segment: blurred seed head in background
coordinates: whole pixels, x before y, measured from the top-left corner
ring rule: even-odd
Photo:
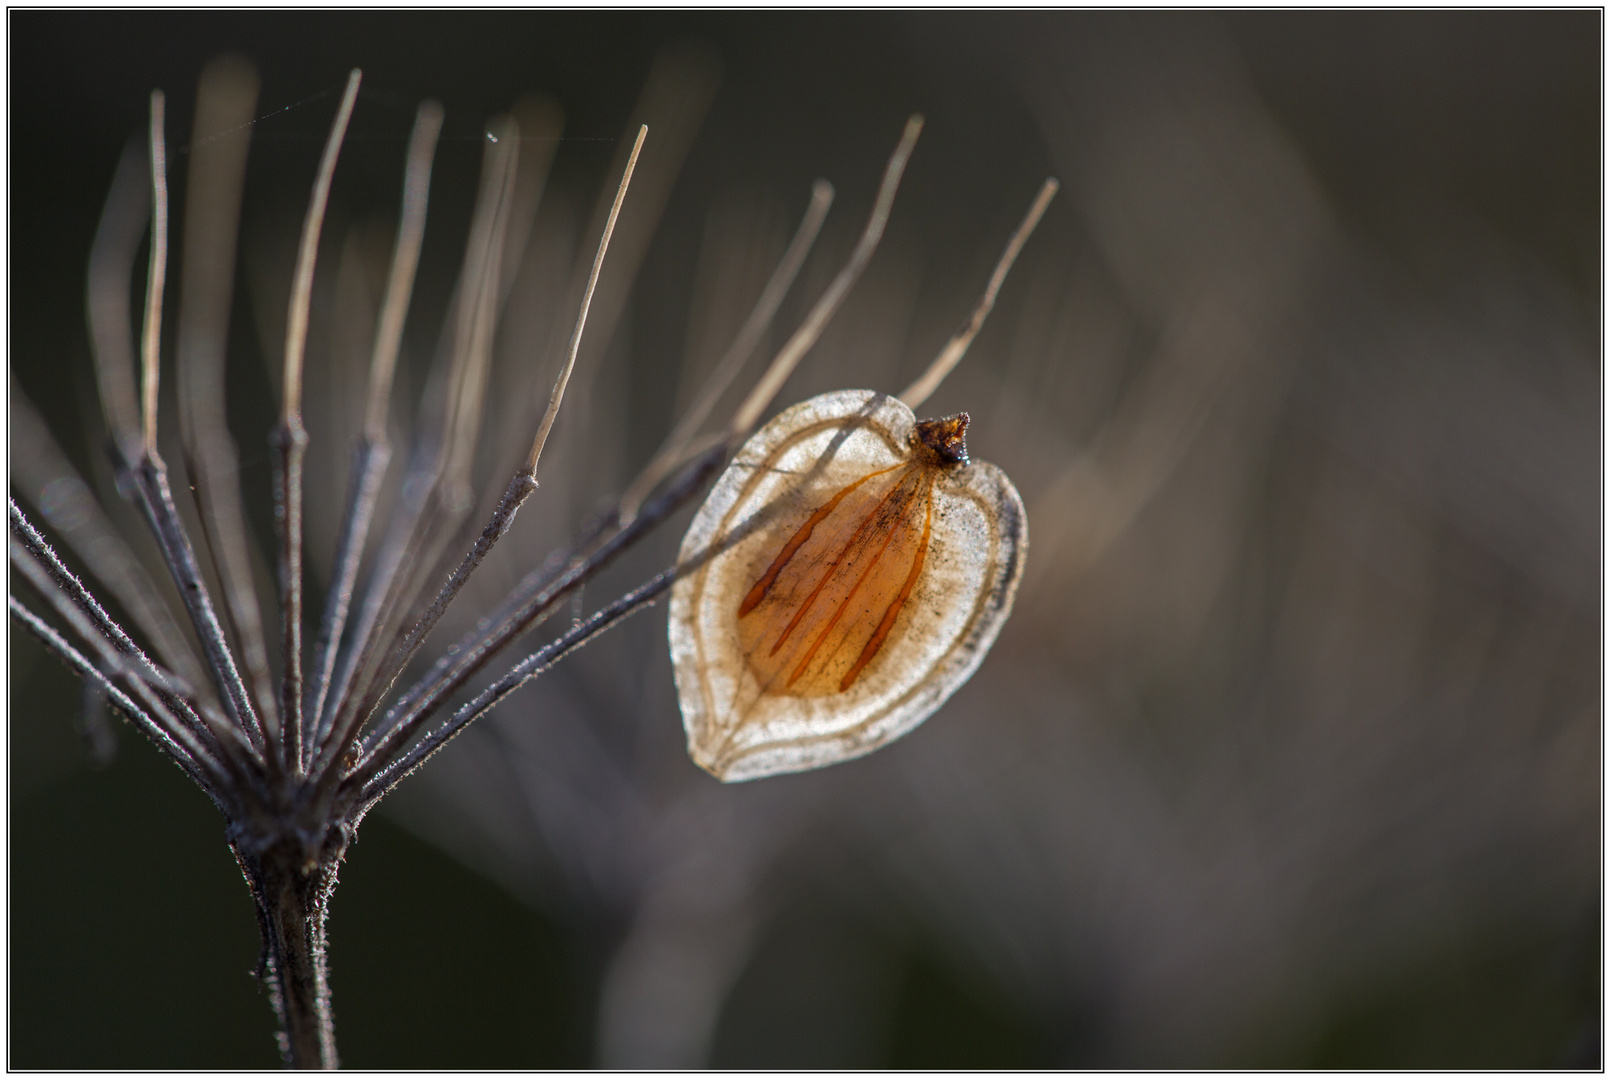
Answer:
[[[415,102],[434,95],[447,109],[416,300],[405,327],[386,511],[410,434],[439,395],[427,382],[468,226],[489,116],[512,109],[523,132],[499,326],[465,483],[467,521],[484,519],[520,458],[564,350],[575,278],[638,122],[651,128],[535,497],[432,637],[445,648],[641,469],[739,329],[822,175],[839,198],[761,356],[795,325],[854,244],[889,147],[914,108],[929,117],[879,254],[777,403],[847,387],[899,392],[968,313],[1006,237],[1046,174],[1065,184],[968,357],[923,411],[971,413],[970,450],[1010,474],[1027,503],[1031,554],[1014,613],[977,676],[915,734],[863,761],[727,788],[687,760],[659,610],[626,623],[521,692],[398,790],[353,850],[331,924],[346,1061],[366,1065],[853,1066],[1596,1066],[1600,1059],[1599,12],[1406,14],[174,15],[12,13],[12,477],[25,500],[53,479],[18,449],[43,424],[129,537],[132,512],[111,490],[83,317],[84,266],[107,187],[152,86],[168,91],[173,144],[188,130],[197,74],[222,51],[251,58],[261,83],[244,203],[226,392],[250,526],[270,552],[267,434],[296,233],[333,96],[351,65],[367,71],[326,224],[306,376],[308,562],[316,598],[328,573]],[[199,800],[163,802],[173,776],[132,774],[145,749],[125,733],[111,773],[90,774],[70,735],[78,690],[27,642],[12,644],[13,943],[13,1024],[14,1066],[233,1064],[207,1006],[162,1016],[96,993],[125,953],[69,960],[103,912],[91,868],[116,814],[88,810],[98,789],[178,836],[196,820],[210,889],[240,892]],[[434,857],[397,825],[519,901],[512,941],[549,935],[550,952],[475,938],[473,910],[506,902],[449,868],[440,893],[407,892]],[[268,1059],[246,970],[256,944],[205,945],[206,912],[188,932],[205,959],[172,990],[195,992],[218,966]],[[672,561],[687,512],[588,591],[605,600]],[[472,1017],[460,1044],[410,1044],[409,1002]],[[378,926],[442,953],[437,967],[389,968]],[[250,922],[238,897],[217,919]]]

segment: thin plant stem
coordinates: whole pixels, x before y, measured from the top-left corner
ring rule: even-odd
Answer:
[[[318,745],[326,744],[330,730],[349,728],[351,716],[362,714],[370,700],[370,688],[381,680],[395,619],[413,603],[421,584],[415,568],[433,563],[427,550],[430,534],[452,530],[464,508],[441,502],[440,491],[453,458],[452,446],[454,430],[474,429],[459,402],[470,387],[482,383],[470,370],[487,357],[474,355],[478,338],[476,322],[488,313],[484,298],[509,183],[508,171],[515,159],[512,139],[488,144],[466,253],[456,291],[455,313],[442,334],[453,345],[441,358],[426,387],[424,405],[443,398],[442,408],[427,413],[431,418],[417,436],[398,502],[366,586],[364,601],[347,647],[340,653],[318,730]]]
[[[150,526],[190,617],[218,691],[221,706],[234,727],[246,737],[255,757],[265,748],[263,732],[245,686],[225,640],[193,550],[181,524],[168,481],[166,469],[159,458],[148,457],[129,470],[137,504]]]
[[[349,489],[351,493],[341,527],[336,560],[318,637],[307,715],[310,724],[318,723],[313,740],[304,749],[304,761],[328,733],[323,711],[381,481],[391,457],[386,412],[425,227],[432,163],[444,115],[441,106],[430,100],[419,106],[408,150],[400,220],[371,359],[368,402],[364,430],[354,454]]]
[[[560,660],[629,616],[653,604],[677,580],[678,568],[672,566],[583,621],[576,621],[566,633],[529,656],[455,712],[451,718],[422,738],[385,770],[366,781],[357,796],[360,815],[439,750],[464,728],[488,712],[526,683],[544,673]]]
[[[168,211],[164,125],[165,99],[161,90],[155,90],[150,97],[150,151],[152,206],[152,227],[142,345],[142,431],[144,448],[148,456],[156,454],[156,436],[160,359],[160,338],[166,267]]]
[[[167,241],[166,153],[163,132],[164,97],[160,91],[153,91],[151,101],[150,146],[152,209],[151,259],[147,282],[144,330],[142,341],[142,439],[139,462],[124,462],[146,515],[192,619],[218,687],[225,711],[258,750],[264,746],[264,733],[219,624],[189,540],[184,533],[168,482],[166,468],[157,452],[156,437],[160,328]]]
[[[90,254],[86,279],[86,304],[93,359],[103,416],[114,446],[122,458],[137,459],[142,438],[140,408],[134,376],[137,364],[131,341],[131,286],[138,249],[151,215],[149,158],[137,138],[131,138],[122,154],[98,224]]]
[[[488,179],[482,242],[478,246],[471,286],[464,291],[456,327],[461,362],[455,368],[455,379],[443,428],[443,464],[436,495],[445,514],[433,519],[427,537],[440,541],[421,562],[422,567],[434,567],[456,528],[473,506],[475,494],[471,485],[471,468],[486,401],[502,287],[500,281],[519,164],[519,130],[513,116],[504,116],[489,124]]]
[[[888,163],[867,224],[849,259],[795,333],[779,352],[748,396],[735,412],[728,430],[731,435],[741,437],[753,427],[800,361],[813,346],[871,259],[883,234],[902,175],[924,124],[923,116],[915,113],[907,122],[900,140]]]
[[[302,747],[301,767],[306,773],[309,759],[329,728],[323,711],[335,672],[341,639],[350,607],[365,541],[391,454],[390,443],[375,443],[362,436],[353,451],[348,480],[349,497],[338,536],[337,556],[314,649],[312,677],[308,687],[305,715],[313,736]]]
[[[408,146],[400,221],[371,359],[371,371],[364,429],[370,441],[379,444],[387,440],[386,416],[401,338],[408,310],[426,222],[432,166],[444,116],[442,106],[433,100],[420,104]]]
[[[834,187],[823,179],[813,185],[811,200],[794,235],[742,328],[657,453],[620,499],[623,518],[631,518],[649,491],[684,459],[696,432],[761,340],[820,233],[834,197]]]
[[[387,720],[388,729],[354,765],[352,775],[382,769],[431,713],[470,679],[506,645],[526,632],[571,591],[607,567],[617,555],[696,494],[726,460],[729,445],[723,442],[689,464],[665,491],[647,504],[631,523],[622,527],[585,560],[574,562],[553,583],[518,607],[483,637],[476,647],[458,656],[458,663],[428,682],[405,712],[395,706]]]
[[[275,514],[280,539],[278,573],[280,588],[282,686],[280,698],[282,729],[280,750],[288,772],[301,772],[306,734],[303,722],[301,633],[302,611],[302,461],[308,438],[301,418],[301,388],[311,290],[320,235],[334,171],[361,80],[361,71],[353,68],[322,155],[302,233],[287,318],[281,421],[271,440],[275,455],[273,471]]]
[[[229,812],[229,806],[221,794],[223,787],[218,778],[202,769],[196,756],[180,745],[165,726],[157,723],[148,712],[113,683],[99,666],[92,662],[69,643],[52,627],[13,596],[8,596],[8,605],[11,615],[50,651],[70,667],[87,683],[97,686],[115,706],[161,750],[195,781],[221,811]]]
[[[391,583],[407,575],[412,563],[412,535],[427,506],[435,474],[432,461],[419,462],[420,457],[436,458],[428,450],[416,448],[414,465],[404,474],[399,501],[369,577],[364,598],[346,648],[339,653],[319,731],[325,734],[358,708],[361,688],[367,683],[366,673],[374,664],[395,599]],[[319,744],[328,744],[328,736],[321,733]]]
[[[393,672],[378,699],[414,655],[447,608],[496,543],[509,530],[522,503],[537,489],[535,470],[545,442],[564,397],[565,387],[574,366],[587,320],[587,316],[611,238],[629,187],[648,129],[642,125],[628,160],[607,220],[603,230],[565,358],[524,468],[516,473],[488,524],[421,618],[399,644],[390,666]],[[326,754],[344,746],[352,731],[335,730]],[[354,716],[361,723],[362,711]]]
[[[1038,224],[1059,185],[1055,178],[1047,178],[1021,223],[1010,239],[989,280],[983,295],[970,317],[953,335],[927,370],[900,395],[900,400],[910,408],[916,409],[935,391],[943,380],[963,357],[993,308],[999,291],[1022,248]]]
[[[224,364],[240,206],[258,86],[255,70],[238,58],[225,57],[208,64],[199,81],[185,205],[176,360],[181,443],[201,526],[200,546],[220,586],[223,617],[235,643],[258,710],[272,728],[278,712],[241,497],[237,448],[226,425]],[[232,138],[207,138],[218,130],[238,132]]]
[[[316,175],[300,239],[288,310],[282,392],[282,417],[300,415],[302,379],[312,284],[324,215],[339,153],[355,102],[362,75],[360,69],[353,69],[349,74],[341,102],[327,138]]]
[[[541,420],[525,465],[525,473],[534,475],[549,433],[559,410],[579,349],[589,310],[608,246],[621,210],[622,205],[648,131],[647,125],[641,125],[627,162],[617,194],[608,216],[585,290],[581,306],[567,351],[566,359],[552,391],[548,405]]]

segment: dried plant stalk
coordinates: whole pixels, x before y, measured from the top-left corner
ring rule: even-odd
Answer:
[[[418,109],[408,151],[400,221],[372,354],[368,399],[362,436],[355,450],[348,488],[351,494],[340,528],[336,560],[318,637],[306,714],[314,729],[314,744],[327,738],[331,719],[323,713],[356,579],[382,479],[392,455],[386,427],[386,412],[424,231],[432,161],[444,114],[437,102],[424,102]],[[304,747],[303,766],[306,770],[308,747]]]
[[[736,411],[728,429],[731,437],[740,438],[752,429],[800,361],[815,343],[871,259],[885,228],[902,175],[924,124],[923,116],[914,114],[907,122],[900,141],[887,166],[870,218],[848,262],[833,281],[797,331],[775,358],[749,395]]]
[[[142,370],[141,399],[143,444],[148,457],[156,455],[156,431],[160,364],[159,357],[166,265],[168,225],[168,206],[166,176],[166,153],[164,129],[165,99],[161,91],[153,91],[150,104],[150,127],[149,150],[151,166],[152,228],[148,270],[147,296],[141,350]]]
[[[287,319],[281,423],[272,436],[275,516],[280,542],[278,565],[282,633],[281,748],[287,772],[301,772],[307,733],[304,725],[302,673],[302,464],[308,438],[301,418],[301,387],[314,266],[336,162],[356,100],[362,73],[352,70],[323,154],[302,232]]]
[[[273,726],[278,715],[240,494],[238,453],[226,426],[224,368],[239,212],[257,90],[256,71],[239,59],[224,57],[208,65],[201,76],[191,149],[186,205],[177,352],[179,416],[186,468],[196,494],[205,550],[223,594],[224,610],[254,694],[255,705]]]
[[[264,946],[259,970],[280,1021],[280,1048],[289,1066],[336,1066],[324,928],[337,870],[363,818],[381,797],[467,726],[576,648],[660,597],[700,556],[663,571],[570,628],[485,685],[433,729],[426,727],[507,648],[567,602],[578,610],[584,586],[704,489],[816,341],[875,252],[922,121],[912,117],[891,157],[867,224],[849,259],[721,431],[701,441],[696,433],[768,329],[826,219],[833,188],[819,180],[793,240],[704,388],[633,486],[399,695],[393,688],[537,486],[536,472],[564,401],[591,377],[581,353],[588,324],[609,331],[621,310],[630,273],[602,271],[619,225],[629,270],[634,272],[714,86],[714,63],[697,51],[661,58],[638,111],[671,131],[657,168],[643,169],[648,196],[630,228],[627,197],[649,129],[638,123],[585,276],[572,272],[575,319],[529,449],[490,519],[429,601],[426,586],[472,503],[471,468],[489,387],[495,332],[543,180],[520,172],[522,159],[545,173],[552,148],[523,153],[516,119],[494,120],[457,293],[399,501],[369,573],[357,618],[348,619],[381,483],[391,456],[386,417],[424,232],[431,165],[444,114],[431,102],[419,107],[408,149],[400,220],[370,358],[368,387],[325,609],[303,684],[303,379],[317,250],[338,156],[357,101],[361,73],[350,73],[314,178],[286,313],[281,409],[271,437],[282,684],[272,694],[236,477],[239,459],[224,423],[223,362],[238,210],[256,76],[237,61],[220,61],[205,73],[195,129],[178,335],[181,432],[210,560],[225,594],[229,631],[220,620],[157,448],[156,420],[167,231],[163,94],[152,93],[146,181],[126,153],[98,232],[88,280],[97,377],[121,483],[143,513],[194,629],[200,658],[100,516],[56,514],[49,490],[89,497],[20,396],[20,431],[40,458],[24,490],[119,598],[167,666],[154,663],[64,564],[14,501],[10,509],[12,566],[89,650],[88,655],[14,596],[11,615],[193,778],[225,814],[228,840],[254,898]],[[148,219],[152,229],[136,397],[127,298],[140,230]],[[557,123],[551,111],[529,110],[539,125]],[[992,303],[1005,268],[994,277],[981,313]]]
[[[442,588],[425,614],[399,643],[392,665],[393,674],[386,684],[386,690],[419,647],[449,605],[492,548],[511,526],[521,505],[537,488],[535,472],[543,448],[563,400],[565,391],[579,351],[592,299],[615,226],[648,131],[647,126],[640,126],[599,243],[564,362],[539,425],[524,467],[515,474],[492,517],[473,546]]]
[[[779,263],[738,334],[652,460],[622,496],[623,517],[631,518],[647,493],[683,460],[698,430],[766,332],[816,240],[834,198],[833,185],[821,179],[814,185],[807,210]]]
[[[981,299],[970,317],[952,337],[924,374],[902,392],[899,399],[913,410],[925,401],[962,359],[990,313],[1008,273],[1059,187],[1058,180],[1047,178],[1020,225],[1010,239],[988,283]]]

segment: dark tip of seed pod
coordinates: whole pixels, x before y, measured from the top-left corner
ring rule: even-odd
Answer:
[[[964,435],[971,418],[964,412],[946,418],[919,421],[916,426],[916,443],[919,448],[928,452],[936,464],[944,466],[957,466],[969,464],[969,460]]]

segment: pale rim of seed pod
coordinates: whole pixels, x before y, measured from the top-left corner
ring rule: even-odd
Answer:
[[[841,390],[820,395],[782,412],[745,443],[693,520],[678,556],[685,571],[672,590],[668,631],[677,689],[691,758],[727,783],[816,768],[865,755],[914,729],[943,704],[978,668],[1010,612],[1027,550],[1027,523],[1021,498],[1002,470],[976,461],[941,470],[933,486],[932,536],[919,579],[876,658],[844,692],[804,697],[763,687],[739,645],[738,608],[779,550],[826,500],[868,474],[912,460],[916,417],[903,402],[872,390]]]

